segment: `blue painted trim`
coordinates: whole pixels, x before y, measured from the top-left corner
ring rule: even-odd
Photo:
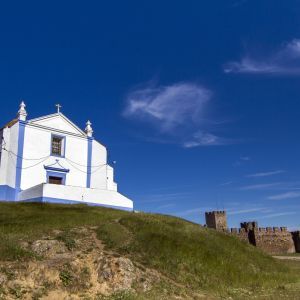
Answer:
[[[66,136],[56,134],[52,134],[51,132],[50,152],[50,155],[56,157],[65,158],[66,146]],[[52,151],[52,141],[54,137],[62,138],[63,142],[63,147],[62,151],[63,151],[62,155],[53,154]]]
[[[128,211],[133,211],[133,209],[132,208],[116,206],[100,204],[96,203],[88,202],[84,202],[73,200],[65,200],[56,198],[44,197],[37,197],[39,198],[34,198],[22,201],[19,202],[38,202],[47,203],[66,204],[75,204],[79,205],[79,204],[83,205],[85,204],[91,206],[97,206],[111,208],[123,210]]]
[[[18,193],[22,190],[20,189],[21,185],[22,167],[23,163],[23,156],[24,144],[25,128],[26,122],[24,121],[19,120],[18,142],[17,158],[16,165],[16,169],[15,188],[16,189],[15,196],[14,200],[18,200]]]
[[[16,195],[16,189],[11,187],[7,185],[0,185],[0,201],[15,201]]]
[[[87,180],[86,187],[89,188],[91,187],[91,180],[92,164],[92,152],[93,138],[89,137],[88,138],[88,145],[87,162]]]
[[[64,173],[68,173],[71,171],[68,169],[62,169],[48,166],[44,166],[44,167],[46,170],[60,172]]]
[[[63,181],[62,182],[63,185],[67,184],[66,183],[66,174],[61,172],[57,172],[47,171],[47,183],[49,183],[49,177],[52,176],[62,178]]]

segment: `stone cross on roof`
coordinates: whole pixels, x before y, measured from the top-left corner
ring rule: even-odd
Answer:
[[[63,107],[59,104],[54,105],[57,107],[57,113],[60,113],[60,109]]]

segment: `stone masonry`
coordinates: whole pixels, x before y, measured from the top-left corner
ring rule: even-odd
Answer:
[[[293,232],[289,232],[286,227],[271,227],[263,228],[259,227],[257,222],[242,222],[240,228],[235,228],[227,229],[226,211],[214,211],[205,213],[206,221],[206,226],[220,231],[226,232],[235,236],[242,240],[255,246],[272,255],[276,254],[280,254],[300,252],[300,231]]]
[[[207,227],[216,229],[217,230],[226,230],[227,228],[227,221],[226,212],[224,211],[213,211],[211,212],[206,212],[205,215]]]

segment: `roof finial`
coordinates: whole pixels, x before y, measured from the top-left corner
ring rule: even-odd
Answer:
[[[85,131],[88,137],[92,137],[93,133],[93,130],[91,126],[93,124],[88,120],[86,124],[86,126]]]
[[[57,113],[60,113],[60,109],[63,107],[59,104],[54,105],[57,107]]]
[[[26,121],[27,113],[26,108],[25,110],[26,106],[24,102],[25,101],[22,101],[19,107],[18,115],[18,119],[21,121]]]

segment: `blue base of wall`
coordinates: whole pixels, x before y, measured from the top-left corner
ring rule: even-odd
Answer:
[[[39,198],[35,198],[22,201],[19,202],[24,202],[43,203],[64,204],[85,204],[91,206],[98,206],[117,209],[121,210],[132,211],[133,211],[133,209],[125,207],[109,205],[100,204],[96,203],[88,202],[83,202],[72,200],[66,200],[54,198],[40,197]]]
[[[0,185],[0,201],[15,201],[16,197],[16,189],[11,187],[7,185]]]

